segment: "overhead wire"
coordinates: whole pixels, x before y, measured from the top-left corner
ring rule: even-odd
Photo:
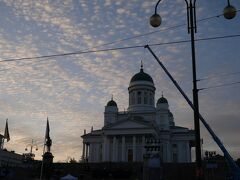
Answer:
[[[35,65],[36,63],[36,61],[32,61],[32,62],[22,64],[18,64],[17,67],[20,67],[28,65]],[[16,67],[16,66],[7,68],[3,69],[0,69],[0,72],[10,70]],[[42,60],[38,60],[39,64],[40,63],[44,61]],[[49,59],[51,58],[47,58],[45,59],[44,60],[51,60]],[[51,59],[52,60],[56,61],[56,59]]]
[[[214,86],[213,86],[202,88],[197,89],[200,91],[202,90],[206,90],[210,89],[223,87],[226,86],[230,86],[238,84],[240,84],[240,81],[236,81],[238,82],[227,83]]]
[[[169,30],[172,29],[176,29],[180,27],[182,27],[188,24],[184,23],[181,23],[183,24],[173,25],[175,26],[166,27],[166,28],[153,31],[146,33],[141,34],[134,36],[114,41],[105,43],[92,47],[93,48],[114,44],[121,42],[126,41],[137,38],[146,36],[157,33],[163,31]],[[223,13],[221,14],[220,14],[204,18],[197,20],[197,22],[200,22],[208,20],[215,18],[218,18],[224,15]],[[236,10],[236,12],[240,11],[240,10]]]
[[[161,31],[165,31],[171,29],[175,29],[183,26],[187,24],[185,23],[184,23],[182,24],[177,25],[162,29],[154,31],[147,33],[142,34],[118,40],[106,43],[101,44],[90,48],[88,48],[84,50],[74,52],[58,54],[48,55],[43,56],[29,57],[18,58],[10,59],[6,59],[0,60],[0,62],[12,61],[17,60],[15,61],[22,60],[34,59],[49,58],[61,56],[70,55],[81,54],[81,52],[83,52],[82,54],[86,53],[97,52],[93,50],[90,50],[98,47],[105,46],[121,42],[137,38],[153,34]],[[199,22],[200,22],[215,18],[217,18],[221,16],[223,16],[223,14],[220,14],[212,16],[205,18],[203,18],[196,21]],[[116,50],[125,49],[123,48],[116,48]],[[110,50],[114,50],[113,47],[112,49],[108,49]],[[99,50],[99,52],[103,51],[104,50]],[[240,11],[240,10],[237,10],[237,12]],[[139,46],[135,47],[136,48]],[[188,42],[187,40],[186,42]],[[131,48],[130,46],[129,48]]]
[[[90,50],[87,52],[82,52],[85,53],[89,53],[94,52],[96,51],[89,51],[92,49],[99,47],[115,44],[121,42],[127,41],[133,39],[146,36],[160,32],[172,29],[176,29],[178,28],[186,25],[186,23],[182,23],[184,24],[181,24],[154,31],[152,31],[148,33],[141,34],[134,36],[110,42],[105,43],[95,46],[78,52]],[[68,53],[64,54],[45,56],[34,57],[26,58],[12,59],[8,59],[0,60],[0,63],[3,62],[9,61],[28,60],[36,58],[37,59],[36,60],[29,63],[27,63],[19,65],[17,66],[25,66],[31,64],[38,63],[36,62],[41,62],[45,60],[57,60],[53,59],[50,58],[54,57],[69,55],[73,55],[76,53]],[[216,15],[204,18],[197,20],[197,22],[200,22],[208,20],[215,18],[220,18],[218,17],[223,16],[223,14],[220,14]],[[179,43],[190,42],[188,41],[183,41],[179,42],[174,42],[164,43],[158,44],[159,45],[166,45],[170,44]],[[13,68],[7,68],[5,69],[0,69],[0,72],[12,69]],[[198,81],[204,80],[207,78],[201,78],[203,79],[199,79]],[[208,40],[206,39],[198,39],[199,41],[204,40]],[[108,50],[100,50],[97,52],[106,51]],[[124,48],[119,48],[115,50],[118,50],[119,50]],[[153,44],[152,46],[158,45],[157,44]],[[109,49],[109,51],[112,50],[114,50],[115,49]],[[141,46],[139,46],[134,47],[137,48]],[[237,10],[237,12],[240,11],[240,10]],[[217,38],[221,38],[219,37],[214,37]],[[226,37],[221,37],[224,38],[228,38]],[[126,48],[130,48],[132,47],[128,47]],[[77,53],[75,54],[80,54],[78,53]]]
[[[210,79],[215,79],[216,78],[229,76],[233,75],[240,74],[240,71],[235,71],[237,72],[225,73],[220,73],[209,76],[202,78],[197,79],[197,81],[202,81]]]
[[[29,57],[17,58],[0,60],[0,63],[7,62],[11,62],[27,60],[43,59],[48,58],[59,57],[75,55],[85,54],[102,52],[111,51],[124,50],[128,49],[141,48],[145,47],[145,43],[144,45],[139,45],[122,47],[110,48],[93,50],[83,51],[79,51],[67,53],[54,54],[50,55],[38,56],[33,57]],[[199,41],[215,40],[220,39],[229,38],[240,37],[240,34],[234,34],[236,35],[231,35],[219,36],[203,38],[195,39],[196,42]],[[182,40],[178,41],[174,41],[162,43],[149,44],[149,46],[157,46],[168,45],[184,43],[190,42],[190,40]]]

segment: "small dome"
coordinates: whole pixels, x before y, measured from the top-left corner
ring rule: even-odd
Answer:
[[[141,68],[139,73],[135,74],[131,79],[130,83],[137,81],[148,81],[152,83],[154,83],[152,77],[143,71],[143,68]]]
[[[158,99],[157,104],[161,104],[168,103],[167,99],[162,96],[162,97]]]
[[[116,106],[117,108],[117,104],[114,100],[110,100],[107,104],[107,106]]]

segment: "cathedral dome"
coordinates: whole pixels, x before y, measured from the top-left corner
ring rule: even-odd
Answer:
[[[110,100],[107,104],[107,106],[116,106],[117,108],[117,104],[114,100]]]
[[[145,112],[147,111],[151,112],[156,110],[155,105],[155,90],[154,83],[152,77],[143,71],[143,66],[141,62],[141,65],[140,72],[137,73],[131,78],[128,89],[129,93],[129,104],[128,111],[135,111],[135,112],[139,111],[143,112],[144,110]]]
[[[158,99],[157,104],[161,104],[168,103],[167,99],[162,96],[162,97]]]
[[[152,77],[143,71],[143,68],[141,68],[139,73],[135,74],[131,79],[130,83],[137,81],[148,81],[152,83],[154,83]]]

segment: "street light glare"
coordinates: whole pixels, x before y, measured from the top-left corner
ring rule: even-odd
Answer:
[[[159,27],[161,24],[162,20],[160,15],[158,14],[153,14],[150,18],[150,23],[152,27]]]
[[[233,19],[236,15],[237,12],[235,7],[231,5],[229,5],[225,7],[223,13],[225,18],[231,20],[229,19]]]

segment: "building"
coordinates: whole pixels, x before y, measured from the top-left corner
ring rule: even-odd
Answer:
[[[0,149],[0,168],[3,167],[23,167],[23,156],[14,152],[15,151],[7,151],[5,148],[4,150]]]
[[[13,151],[9,151],[5,148],[4,147],[4,141],[6,137],[7,136],[5,136],[1,134],[0,135],[0,175],[1,173],[1,168],[4,167],[19,167],[23,165],[22,163],[23,157],[22,155],[18,154]],[[8,127],[7,128],[7,132],[8,134],[7,134],[9,137]],[[6,129],[4,134],[6,135]]]
[[[129,106],[127,111],[119,112],[117,104],[112,98],[105,107],[104,118],[104,125],[102,129],[96,130],[91,130],[90,134],[84,131],[84,135],[81,136],[83,140],[83,149],[82,160],[90,162],[142,162],[145,155],[151,153],[159,154],[163,162],[191,162],[191,148],[195,138],[194,131],[184,127],[180,127],[175,125],[173,114],[171,113],[167,99],[163,95],[158,100],[155,107],[155,89],[154,82],[151,76],[144,72],[142,65],[140,71],[132,77],[128,88],[129,96]],[[149,145],[146,148],[146,143]]]

